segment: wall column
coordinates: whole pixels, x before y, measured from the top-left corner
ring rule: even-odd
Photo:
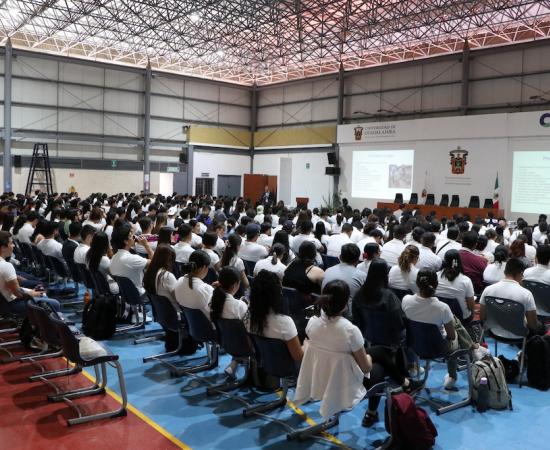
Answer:
[[[143,171],[143,190],[148,194],[150,190],[150,139],[151,103],[151,86],[152,74],[150,62],[149,62],[146,68],[145,77],[145,87],[144,110],[144,125],[143,129],[144,141],[144,151],[143,156],[144,160]]]
[[[4,71],[4,128],[3,171],[3,188],[4,192],[10,192],[13,190],[12,181],[12,169],[11,146],[12,133],[11,126],[12,83],[12,47],[11,40],[9,37],[5,46]]]
[[[194,164],[194,145],[188,145],[187,150],[187,191],[188,195],[194,195],[194,172],[193,168]]]
[[[344,122],[344,101],[345,87],[344,70],[343,65],[341,62],[338,74],[338,98],[337,103],[337,125],[342,125]],[[333,193],[336,195],[339,191],[339,175],[333,175]],[[338,163],[338,168],[340,165],[339,145],[336,141],[333,146],[334,151],[336,154],[336,159]]]
[[[464,44],[462,56],[462,67],[461,90],[461,114],[465,116],[468,112],[469,104],[469,83],[470,61],[470,50],[469,45],[467,39]]]
[[[257,127],[257,109],[258,103],[257,86],[255,82],[252,87],[251,94],[251,105],[250,128],[250,145],[249,149],[250,153],[250,173],[253,173],[254,167],[254,161],[255,139],[255,134]]]

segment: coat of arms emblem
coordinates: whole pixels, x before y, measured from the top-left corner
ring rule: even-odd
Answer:
[[[354,129],[354,133],[355,139],[356,141],[360,141],[362,140],[363,132],[363,127],[361,126],[356,126]]]
[[[467,159],[468,151],[463,149],[459,146],[454,150],[450,151],[451,163],[450,161],[451,167],[451,173],[459,175],[465,173],[465,167],[467,163]]]

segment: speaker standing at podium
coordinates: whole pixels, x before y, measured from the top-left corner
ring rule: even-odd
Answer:
[[[269,206],[273,204],[274,202],[274,198],[273,194],[269,191],[269,187],[265,185],[264,192],[260,199],[260,203],[265,206]]]

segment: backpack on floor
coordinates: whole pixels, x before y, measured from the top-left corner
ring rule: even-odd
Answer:
[[[438,434],[434,425],[427,413],[424,409],[416,405],[414,400],[409,394],[403,393],[392,395],[391,404],[391,411],[389,415],[386,409],[385,419],[386,429],[392,436],[392,448],[396,449],[411,450],[426,450],[432,448]]]
[[[509,359],[502,355],[499,355],[498,358],[502,363],[504,368],[506,381],[509,383],[511,383],[515,381],[519,374],[519,362],[514,359]]]
[[[512,409],[512,396],[506,381],[505,371],[501,360],[490,355],[487,355],[480,360],[472,363],[472,377],[473,383],[472,398],[475,403],[478,397],[478,391],[481,378],[487,378],[489,393],[489,398],[488,407],[495,410]]]
[[[550,336],[537,336],[532,337],[527,343],[526,348],[527,368],[527,376],[529,385],[540,390],[548,390],[550,387]]]
[[[101,295],[96,295],[93,299],[85,304],[82,319],[83,331],[85,335],[95,340],[103,340],[111,338],[114,334],[116,330],[116,322],[117,310],[116,299],[111,296]]]

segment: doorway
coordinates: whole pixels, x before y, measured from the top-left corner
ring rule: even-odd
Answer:
[[[241,196],[241,176],[229,175],[218,175],[217,182],[217,197],[226,196],[232,198]]]
[[[212,196],[213,194],[213,183],[214,179],[212,178],[196,178],[195,183],[195,194],[196,196],[203,195],[207,195]]]
[[[189,194],[188,189],[188,172],[178,172],[173,174],[173,191],[181,195]]]

